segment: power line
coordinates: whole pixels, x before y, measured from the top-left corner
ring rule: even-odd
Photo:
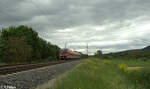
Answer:
[[[46,7],[41,4],[42,5],[45,10],[46,11],[45,14],[49,14],[48,13],[46,13],[50,11],[46,8],[44,8],[44,7]],[[36,1],[40,3],[39,0]]]
[[[44,12],[46,11],[39,7],[39,6],[35,1],[31,0],[31,2],[34,6],[36,8],[40,11],[40,13],[44,15],[46,17],[45,15],[48,13]],[[37,0],[37,1],[38,1],[39,0]],[[48,12],[48,11],[47,10],[47,12]]]

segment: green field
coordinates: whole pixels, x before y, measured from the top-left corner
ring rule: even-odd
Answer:
[[[130,67],[150,67],[150,60],[143,61],[137,60],[123,60],[119,59],[115,59],[110,61],[114,64],[125,64],[129,66]]]
[[[126,65],[134,66],[136,65],[141,66],[148,66],[148,63],[146,62],[141,62],[141,65],[139,61],[136,64],[136,60],[134,65],[134,63],[132,60],[132,62],[113,60],[108,60],[92,59],[88,59],[83,62],[84,63],[79,64],[76,68],[71,71],[70,71],[60,78],[58,79],[56,79],[55,83],[53,83],[51,87],[44,89],[150,89],[150,71],[148,70],[128,70],[128,66]]]

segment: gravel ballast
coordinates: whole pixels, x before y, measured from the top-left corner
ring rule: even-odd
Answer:
[[[50,66],[37,69],[35,69],[31,70],[18,73],[16,73],[4,76],[5,75],[1,76],[0,77],[0,89],[33,89],[39,85],[44,83],[47,82],[52,79],[57,75],[61,74],[73,68],[83,60],[78,60],[80,61],[75,61],[67,63],[59,64]]]

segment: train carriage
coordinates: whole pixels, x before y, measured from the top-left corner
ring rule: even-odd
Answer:
[[[59,53],[59,59],[77,59],[81,58],[81,54],[79,52],[70,50],[68,49],[61,49]]]

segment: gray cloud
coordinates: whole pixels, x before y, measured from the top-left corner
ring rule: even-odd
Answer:
[[[128,49],[138,48],[143,47],[150,44],[149,38],[150,32],[150,9],[149,11],[150,5],[150,0],[79,0],[81,1],[73,0],[0,0],[0,28],[7,27],[11,25],[15,25],[15,26],[23,24],[25,25],[32,26],[35,30],[39,32],[39,35],[49,41],[62,47],[64,47],[66,41],[71,49],[77,50],[85,52],[85,47],[86,43],[92,44],[90,46],[91,53],[95,52],[97,49],[101,49],[105,52],[113,52]]]

